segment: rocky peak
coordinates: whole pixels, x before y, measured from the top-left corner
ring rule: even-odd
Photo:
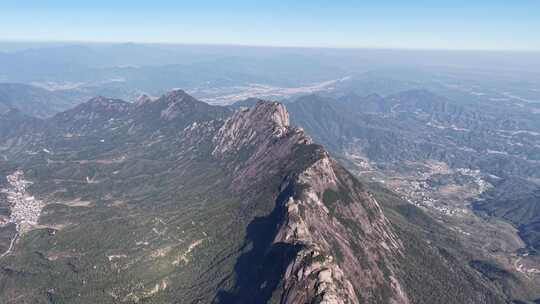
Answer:
[[[288,267],[284,277],[285,295],[281,303],[312,303],[314,299],[319,299],[321,303],[363,303],[362,299],[367,302],[380,303],[410,303],[401,283],[397,279],[397,272],[391,265],[402,252],[403,245],[383,213],[377,201],[365,191],[359,182],[336,163],[328,154],[324,153],[322,157],[300,173],[294,183],[302,186],[296,194],[288,198],[285,205],[286,215],[274,240],[275,244],[282,243],[301,245],[301,249]]]
[[[289,115],[284,105],[278,102],[271,102],[259,101],[251,111],[244,111],[248,114],[245,118],[249,124],[262,124],[262,126],[269,126],[273,128],[286,129],[290,124],[289,119]]]
[[[145,132],[177,132],[194,123],[200,123],[215,120],[221,120],[230,115],[232,111],[228,108],[220,106],[213,106],[198,100],[188,94],[182,90],[174,90],[164,94],[157,98],[142,96],[135,104],[130,113],[130,117],[133,123],[132,132],[136,130],[145,130]]]
[[[177,89],[168,92],[157,99],[153,104],[156,104],[160,111],[160,118],[164,120],[169,121],[174,120],[175,118],[184,116],[187,113],[195,111],[197,109],[207,108],[208,105],[202,102],[197,100],[182,90]],[[149,103],[144,103],[145,105]]]
[[[229,118],[213,139],[216,144],[213,154],[218,157],[230,153],[236,154],[237,152],[250,147],[260,147],[272,139],[280,138],[295,134],[300,135],[295,138],[300,141],[312,142],[300,129],[290,127],[289,117],[288,113],[283,104],[276,102],[271,102],[259,101],[253,108],[244,108],[237,111]]]
[[[160,100],[165,102],[168,104],[188,103],[191,102],[195,101],[195,99],[184,91],[179,89],[175,89],[175,90],[170,91],[160,97]]]
[[[282,103],[273,103],[274,113],[273,111],[272,120],[277,125],[283,128],[290,126],[289,115]]]
[[[149,103],[156,100],[156,99],[149,96],[150,95],[142,94],[136,99],[135,104],[137,106],[141,106],[145,104]]]
[[[295,256],[288,262],[282,278],[283,293],[281,303],[289,304],[302,303],[364,303],[361,299],[374,303],[408,303],[408,299],[397,277],[396,269],[391,266],[402,250],[402,245],[376,200],[367,193],[356,179],[336,163],[322,147],[312,143],[302,130],[289,125],[289,114],[281,103],[259,101],[255,106],[238,110],[223,124],[214,137],[215,148],[212,154],[218,159],[232,159],[233,190],[243,194],[253,189],[260,189],[276,176],[282,181],[278,188],[283,190],[277,196],[275,208],[284,210],[272,241],[274,249],[286,245],[297,250]]]

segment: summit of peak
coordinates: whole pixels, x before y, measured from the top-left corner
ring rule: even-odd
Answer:
[[[156,98],[154,98],[146,94],[142,94],[135,100],[135,104],[138,106],[140,106],[144,104],[149,103],[156,100]]]
[[[256,105],[250,108],[243,108],[237,111],[226,121],[217,134],[214,139],[216,146],[213,153],[215,156],[235,153],[247,147],[266,147],[274,144],[277,142],[296,144],[294,143],[311,143],[311,139],[299,129],[290,126],[289,115],[284,105],[278,102],[264,101],[259,101]]]
[[[171,100],[171,99],[176,100],[182,100],[187,97],[193,99],[193,97],[188,94],[188,93],[181,89],[174,89],[170,91],[169,91],[162,96],[165,97],[165,98]]]
[[[256,105],[252,108],[251,113],[253,118],[260,118],[260,121],[269,121],[277,127],[286,128],[290,126],[289,114],[284,105],[281,103],[273,101],[258,101]]]
[[[124,112],[128,110],[130,106],[130,103],[119,99],[105,97],[103,96],[96,96],[70,110],[64,112],[88,112],[88,111],[92,112],[96,111],[115,112]]]

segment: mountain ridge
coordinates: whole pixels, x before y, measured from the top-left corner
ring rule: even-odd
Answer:
[[[17,291],[25,272],[25,259],[43,264],[37,268],[46,276],[48,266],[63,275],[46,280],[40,275],[34,277],[35,302],[43,296],[59,300],[87,302],[91,299],[109,303],[115,298],[125,302],[153,299],[164,303],[179,297],[184,300],[202,298],[222,303],[281,302],[361,303],[386,300],[398,303],[409,303],[394,267],[399,241],[377,204],[354,178],[338,165],[320,145],[316,145],[302,130],[290,126],[287,112],[281,103],[260,102],[254,108],[236,111],[199,102],[178,89],[154,100],[135,104],[99,97],[17,132],[17,137],[27,139],[17,141],[9,134],[0,138],[0,143],[5,147],[1,171],[8,173],[14,164],[32,184],[29,192],[44,202],[39,222],[18,238],[13,251],[0,261],[0,266],[16,272],[0,272],[1,279],[14,284],[3,285],[2,294]],[[92,278],[94,271],[85,264],[114,271],[103,278],[112,289],[102,292],[89,289],[100,284]],[[179,296],[174,290],[184,284],[201,284],[199,280],[205,281],[203,289]],[[141,269],[164,269],[164,263],[175,266],[164,272],[141,272]],[[129,277],[133,278],[146,287],[134,287],[124,280]],[[198,278],[194,273],[215,273],[210,278]],[[72,289],[66,290],[64,279],[72,277]],[[193,230],[189,220],[205,228]],[[81,250],[92,255],[65,254]],[[143,239],[133,248],[134,235]],[[124,223],[125,228],[116,231],[117,223]],[[224,241],[224,233],[237,237]],[[155,296],[151,282],[158,282]],[[137,267],[131,266],[130,260],[139,261]],[[275,269],[264,267],[272,264],[281,265]],[[72,276],[84,278],[85,284]],[[361,261],[357,256],[360,251],[364,257]],[[79,229],[87,231],[83,238]]]
[[[348,95],[334,98],[326,96],[305,96],[287,103],[293,124],[303,128],[318,142],[324,144],[335,158],[365,181],[384,183],[387,188],[396,192],[399,198],[391,199],[414,205],[455,232],[460,245],[454,244],[459,250],[449,250],[448,245],[452,240],[430,240],[448,252],[452,252],[466,263],[453,266],[465,273],[476,272],[501,286],[511,299],[537,300],[538,296],[538,261],[536,253],[538,247],[537,176],[538,134],[536,120],[516,115],[508,116],[495,105],[486,109],[482,107],[444,98],[423,90],[412,90],[384,97]],[[399,230],[411,231],[416,235],[426,235],[424,229],[433,230],[434,223],[426,222],[427,227],[413,222],[407,223],[414,212],[401,205],[396,211],[392,204],[386,210],[397,223]],[[425,252],[425,248],[405,246],[413,252]],[[401,235],[406,240],[412,236],[406,233]],[[454,278],[446,277],[448,282],[458,279],[459,275]],[[417,263],[412,258],[402,263]],[[395,195],[383,194],[385,200]],[[450,274],[452,269],[441,273]],[[493,232],[500,236],[494,239]],[[414,229],[402,229],[407,226]]]

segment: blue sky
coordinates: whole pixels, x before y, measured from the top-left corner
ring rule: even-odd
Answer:
[[[485,0],[379,1],[318,0],[262,1],[182,1],[94,0],[90,1],[66,0],[1,0],[0,5],[0,40],[83,41],[149,42],[296,46],[459,49],[501,49],[540,50],[540,1],[532,0]]]

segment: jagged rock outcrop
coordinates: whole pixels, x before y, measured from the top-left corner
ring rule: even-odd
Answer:
[[[307,145],[312,143],[310,138],[306,136],[302,130],[289,127],[288,114],[282,104],[273,102],[259,102],[255,108],[239,110],[225,122],[214,137],[213,141],[215,145],[212,154],[216,158],[229,161],[231,165],[235,167],[235,179],[234,186],[238,191],[251,187],[273,175],[280,174],[281,170],[295,162],[303,162],[292,158],[299,145]]]
[[[278,138],[285,136],[288,131],[293,131],[289,127],[289,118],[288,113],[282,104],[275,102],[259,102],[254,109],[245,108],[238,111],[230,118],[228,119],[215,137],[216,147],[213,154],[219,157],[228,154],[233,154],[250,145],[254,146],[266,142],[273,137]]]
[[[140,106],[144,105],[144,104],[152,102],[156,100],[156,98],[154,98],[148,95],[144,94],[142,94],[134,101],[135,105]]]
[[[232,113],[228,108],[212,106],[201,101],[197,100],[182,90],[173,90],[157,98],[144,98],[140,101],[134,104],[131,108],[129,116],[132,122],[130,132],[141,132],[145,133],[154,132],[162,133],[171,132],[178,132],[194,122],[201,122],[219,119],[224,119]]]
[[[284,278],[285,296],[285,303],[310,303],[314,299],[323,303],[363,303],[384,301],[386,303],[408,303],[407,297],[391,265],[396,255],[401,255],[402,246],[375,200],[361,189],[359,184],[350,176],[342,176],[347,173],[338,168],[336,163],[327,154],[300,174],[295,182],[302,190],[297,193],[296,198],[290,197],[286,204],[286,218],[277,235],[275,241],[302,245],[302,249],[288,268]],[[332,195],[343,196],[333,198]]]
[[[288,244],[300,249],[287,267],[282,280],[283,293],[280,303],[408,303],[407,296],[398,280],[393,265],[396,256],[401,254],[402,245],[383,214],[377,202],[369,195],[358,181],[336,163],[322,147],[313,144],[311,140],[302,130],[289,125],[288,114],[283,105],[275,102],[259,102],[254,107],[240,110],[226,121],[214,137],[215,147],[212,153],[216,158],[233,159],[235,174],[233,188],[237,191],[243,191],[259,183],[263,183],[280,170],[285,170],[286,176],[280,186],[282,190],[277,204],[283,203],[284,213],[273,238],[273,244]]]

